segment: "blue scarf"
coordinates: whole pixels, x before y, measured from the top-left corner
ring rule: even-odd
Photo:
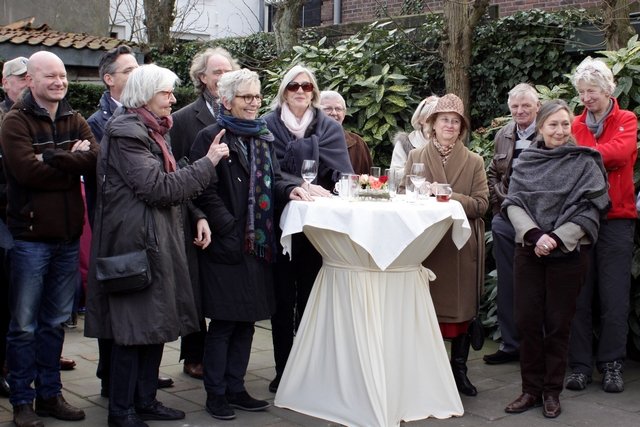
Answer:
[[[270,152],[270,144],[274,138],[263,119],[249,120],[233,117],[224,107],[216,119],[219,125],[237,136],[246,138],[247,158],[250,169],[247,217],[244,251],[268,263],[275,262],[276,246],[274,223],[274,206],[273,196],[274,174]]]

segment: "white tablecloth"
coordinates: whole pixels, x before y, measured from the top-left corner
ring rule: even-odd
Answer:
[[[400,202],[350,202],[332,198],[306,202],[291,202],[284,211],[281,222],[283,233],[281,241],[286,251],[290,251],[291,234],[303,231],[323,256],[323,265],[316,279],[275,400],[275,405],[350,426],[397,426],[401,420],[410,421],[429,417],[444,418],[463,415],[463,408],[453,377],[428,288],[433,273],[421,267],[420,263],[433,249],[451,225],[454,243],[461,248],[471,233],[462,206],[455,201],[440,203],[430,200],[411,204]]]

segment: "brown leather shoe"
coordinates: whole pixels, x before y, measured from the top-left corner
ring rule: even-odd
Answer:
[[[559,416],[561,412],[561,408],[559,398],[560,397],[548,395],[544,397],[543,409],[543,413],[544,417],[549,418],[555,418]]]
[[[505,412],[510,413],[521,413],[526,411],[534,407],[538,407],[542,405],[542,400],[540,396],[535,396],[531,394],[527,393],[522,393],[517,399],[512,402],[505,408]]]
[[[36,398],[35,411],[38,415],[43,417],[50,416],[62,420],[75,421],[85,419],[85,414],[83,410],[68,404],[62,395],[58,395],[49,399]]]
[[[69,358],[66,358],[61,356],[60,359],[60,369],[65,371],[72,370],[74,369],[76,365],[75,361]]]
[[[183,372],[194,378],[199,379],[203,379],[204,374],[203,373],[203,367],[202,363],[188,363],[184,362]]]
[[[22,405],[18,405],[13,407],[13,418],[14,422],[17,427],[44,427],[44,423],[39,419],[33,409],[32,404],[24,404]]]

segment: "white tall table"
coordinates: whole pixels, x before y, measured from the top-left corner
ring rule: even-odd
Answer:
[[[284,212],[280,224],[283,230],[281,242],[286,252],[291,252],[291,235],[303,231],[323,257],[323,265],[316,279],[275,399],[275,405],[350,426],[398,426],[401,420],[410,421],[429,417],[444,418],[463,415],[463,408],[454,380],[429,291],[429,281],[435,278],[432,272],[422,267],[421,263],[451,227],[453,241],[460,249],[471,235],[470,227],[459,202],[438,203],[434,199],[415,203],[393,202],[352,202],[334,198],[322,198],[312,202],[290,202]]]

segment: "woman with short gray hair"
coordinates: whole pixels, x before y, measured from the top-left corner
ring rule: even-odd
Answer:
[[[218,139],[207,152],[205,158],[179,170],[165,137],[172,125],[171,108],[176,101],[172,91],[179,78],[170,70],[153,65],[143,65],[132,72],[121,97],[123,108],[118,109],[106,127],[97,166],[101,187],[97,195],[86,308],[85,336],[113,340],[108,423],[110,427],[145,426],[144,420],[177,420],[185,417],[185,412],[166,407],[156,399],[159,368],[163,351],[163,345],[198,329],[198,318],[192,287],[183,285],[190,282],[185,250],[181,206],[204,190],[215,173],[215,166],[228,152],[228,147]],[[98,258],[111,258],[145,252],[148,266],[148,286],[127,293],[111,290],[96,278]],[[194,245],[205,249],[211,241],[211,234],[205,216],[198,219]]]
[[[569,358],[570,373],[565,386],[572,390],[584,390],[591,381],[594,364],[593,357],[595,353],[595,366],[603,374],[602,387],[605,392],[621,393],[624,389],[622,374],[626,350],[630,296],[630,279],[635,223],[637,216],[633,178],[637,152],[637,116],[632,112],[621,109],[613,94],[615,86],[613,74],[606,64],[600,60],[587,57],[577,68],[571,78],[585,109],[573,122],[572,131],[579,145],[593,148],[601,153],[608,177],[609,193],[612,206],[605,219],[600,222],[599,239],[591,252],[590,263],[591,267],[579,298],[577,310],[572,325]],[[600,317],[600,328],[597,348],[593,351],[593,335],[592,310],[594,297],[599,307]]]

